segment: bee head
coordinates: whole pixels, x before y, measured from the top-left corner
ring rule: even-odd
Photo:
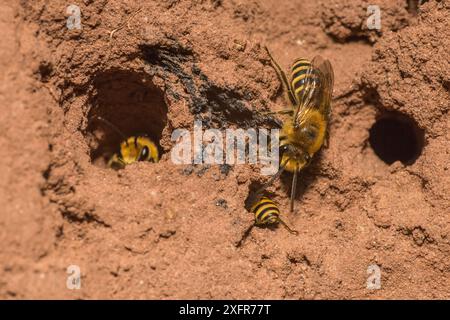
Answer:
[[[150,155],[149,148],[147,146],[143,146],[138,156],[137,161],[147,161],[149,159]]]
[[[143,161],[158,162],[159,160],[159,154],[158,149],[155,143],[149,138],[145,136],[141,136],[139,140],[139,145],[140,149],[137,161]]]
[[[309,164],[311,160],[311,156],[306,152],[297,146],[290,144],[286,144],[280,147],[280,151],[281,163],[286,163],[286,170],[292,172],[297,171],[301,169]]]
[[[143,161],[158,162],[159,158],[158,150],[156,145],[147,137],[143,136],[133,136],[121,143],[120,153],[121,157],[125,164],[130,164],[139,161]]]

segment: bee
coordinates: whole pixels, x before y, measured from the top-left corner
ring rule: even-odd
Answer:
[[[290,228],[280,217],[280,211],[276,203],[267,197],[263,195],[252,207],[250,211],[255,214],[255,225],[268,225],[272,224],[281,223],[289,232],[293,234],[298,235],[297,231]]]
[[[280,176],[283,171],[293,172],[290,203],[290,212],[294,211],[294,200],[298,173],[304,168],[309,165],[315,153],[319,151],[323,144],[328,145],[328,126],[330,115],[334,76],[332,67],[329,61],[317,56],[311,61],[301,58],[294,61],[291,69],[290,82],[279,65],[266,47],[270,60],[282,83],[290,108],[286,110],[270,113],[289,114],[291,119],[283,123],[280,135],[280,152],[281,158],[279,171],[259,191],[263,190]]]
[[[127,165],[139,161],[147,161],[155,163],[159,161],[159,152],[157,146],[151,139],[146,136],[131,136],[127,138],[117,127],[107,120],[101,117],[95,117],[99,120],[106,124],[123,138],[123,140],[120,145],[119,151],[112,156],[108,161],[107,166],[114,169],[122,169]]]

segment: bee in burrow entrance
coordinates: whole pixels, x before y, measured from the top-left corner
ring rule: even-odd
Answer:
[[[122,169],[127,165],[139,161],[147,161],[155,163],[159,161],[159,152],[157,146],[151,139],[146,136],[131,136],[127,138],[117,127],[107,120],[98,116],[94,119],[96,119],[106,124],[123,138],[123,140],[120,145],[119,151],[112,156],[108,161],[107,166],[114,169]]]
[[[280,211],[276,203],[272,200],[265,196],[261,196],[259,200],[254,203],[250,211],[255,214],[255,225],[260,226],[264,225],[268,225],[280,223],[291,233],[295,235],[299,235],[297,231],[290,228],[280,217]]]
[[[293,173],[290,202],[290,212],[294,211],[294,201],[298,172],[309,165],[315,153],[319,151],[323,144],[328,145],[328,124],[330,115],[334,76],[332,67],[330,62],[318,56],[314,57],[312,61],[303,58],[295,60],[291,69],[290,82],[279,65],[272,56],[269,50],[265,47],[273,66],[282,82],[290,107],[289,109],[276,112],[271,112],[267,114],[287,114],[293,117],[289,120],[284,122],[280,134],[280,152],[281,158],[279,171],[261,188],[256,193],[260,193],[280,177],[284,170]]]
[[[298,235],[298,231],[291,229],[280,217],[280,211],[278,205],[272,200],[268,197],[262,194],[251,193],[245,202],[245,206],[250,213],[254,214],[254,222],[250,225],[247,228],[243,233],[240,240],[236,243],[236,247],[241,247],[244,242],[248,237],[250,233],[255,226],[269,226],[273,225],[282,224],[291,234]]]

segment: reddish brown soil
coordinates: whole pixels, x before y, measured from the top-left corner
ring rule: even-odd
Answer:
[[[450,37],[450,1],[427,1],[417,10],[407,9],[407,1],[374,0],[382,9],[382,30],[366,30],[366,7],[373,2],[364,0],[340,1],[246,1],[242,0],[166,1],[80,1],[82,30],[66,29],[66,1],[9,1],[0,4],[0,77],[0,133],[0,298],[188,298],[309,299],[450,298],[450,115]],[[271,123],[258,114],[262,111],[281,109],[284,103],[279,81],[262,46],[267,44],[285,69],[296,57],[320,55],[331,60],[335,74],[330,146],[320,152],[310,167],[301,174],[295,214],[288,214],[290,180],[287,176],[270,188],[288,223],[300,232],[297,238],[281,228],[254,228],[242,242],[245,231],[254,220],[243,206],[251,187],[268,179],[260,175],[258,166],[242,165],[227,169],[217,166],[177,166],[170,161],[171,133],[176,128],[192,129],[194,119],[203,119],[206,127],[271,127]],[[121,139],[91,119],[98,114],[109,119],[128,135],[146,133],[159,142],[164,154],[159,164],[138,163],[118,172],[105,168],[103,158]],[[367,267],[375,263],[381,268],[381,290],[366,289]],[[73,263],[81,268],[81,290],[66,289],[67,267]],[[384,150],[382,143],[387,138],[398,142],[397,150]],[[413,147],[413,155],[405,155],[404,145]],[[405,157],[404,162],[394,161],[392,153]],[[396,130],[404,124],[406,132]],[[372,147],[381,143],[377,153]]]

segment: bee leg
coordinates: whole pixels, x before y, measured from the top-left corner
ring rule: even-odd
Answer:
[[[270,58],[272,64],[275,70],[283,85],[284,89],[287,94],[289,102],[293,105],[297,104],[296,103],[296,100],[288,81],[286,76],[284,72],[279,65],[275,60],[266,45],[265,49]]]
[[[241,239],[235,244],[235,247],[241,247],[244,242],[248,237],[251,231],[255,225],[253,222],[245,231],[242,235]]]
[[[294,202],[296,190],[297,180],[298,172],[297,168],[293,174],[293,178],[291,190],[290,208],[290,212],[293,212],[294,210]]]
[[[283,114],[287,114],[291,115],[293,114],[293,110],[291,109],[285,109],[287,110],[273,111],[267,111],[261,112],[261,114],[266,115],[270,115]]]
[[[282,224],[291,234],[298,235],[298,231],[292,229],[280,218],[278,218],[278,222]]]
[[[327,130],[325,134],[324,144],[323,142],[323,144],[325,148],[328,148],[329,146],[329,131]]]
[[[114,154],[108,162],[107,165],[108,167],[116,170],[121,169],[123,169],[125,166],[125,164],[121,158],[116,154]]]

